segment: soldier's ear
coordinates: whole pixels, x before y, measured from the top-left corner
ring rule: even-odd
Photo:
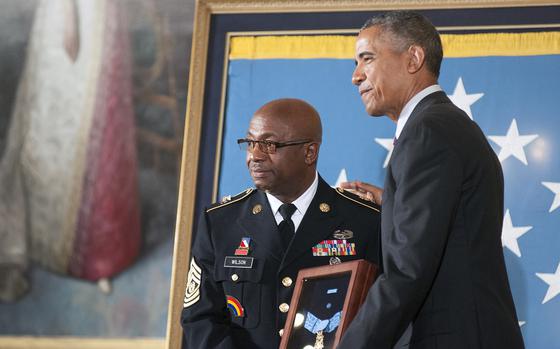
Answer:
[[[319,151],[320,143],[315,142],[311,142],[306,146],[305,157],[305,163],[309,165],[314,164],[317,160]]]

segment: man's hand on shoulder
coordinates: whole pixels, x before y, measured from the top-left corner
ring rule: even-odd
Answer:
[[[372,184],[360,181],[351,181],[347,182],[342,182],[339,186],[352,192],[360,197],[365,200],[371,201],[379,205],[383,204],[382,203],[382,199],[383,189]]]

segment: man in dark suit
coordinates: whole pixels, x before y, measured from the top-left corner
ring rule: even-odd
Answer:
[[[356,67],[351,80],[358,88],[367,112],[373,116],[385,115],[397,123],[394,149],[387,170],[382,201],[382,221],[381,244],[384,271],[373,285],[364,304],[342,339],[339,348],[364,348],[387,349],[392,348],[408,326],[412,326],[408,349],[429,348],[463,349],[472,348],[524,348],[508,281],[501,243],[501,228],[503,213],[503,178],[500,163],[479,127],[461,110],[452,104],[437,83],[442,56],[441,42],[437,31],[427,19],[413,12],[402,11],[389,13],[370,19],[361,30],[356,41]]]
[[[183,311],[181,319],[188,348],[278,348],[298,272],[304,268],[333,264],[358,259],[364,259],[378,263],[380,218],[379,207],[341,189],[334,190],[318,175],[316,168],[322,135],[320,118],[315,109],[304,101],[293,99],[279,99],[266,104],[257,111],[251,120],[246,138],[237,141],[247,152],[247,166],[257,189],[250,189],[207,208],[201,218],[193,247]]]

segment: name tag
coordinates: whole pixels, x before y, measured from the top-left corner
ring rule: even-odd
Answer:
[[[252,257],[229,256],[226,256],[224,262],[224,267],[229,268],[252,268],[254,258]]]

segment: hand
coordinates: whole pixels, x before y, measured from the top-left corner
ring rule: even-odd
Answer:
[[[366,200],[371,201],[380,205],[382,204],[382,197],[383,189],[379,187],[375,186],[371,184],[359,181],[351,181],[349,182],[344,182],[340,184],[341,187],[350,191],[361,197],[362,199]]]

